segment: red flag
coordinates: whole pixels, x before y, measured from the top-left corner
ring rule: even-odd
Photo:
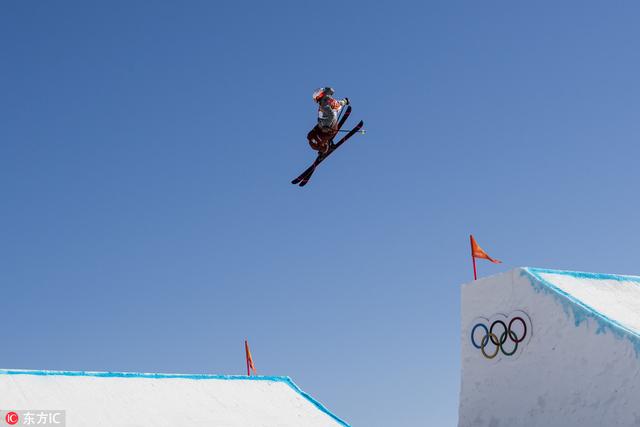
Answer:
[[[486,259],[492,262],[493,263],[502,263],[502,261],[493,258],[488,255],[477,243],[474,237],[472,235],[470,236],[472,256],[474,258],[479,258]]]
[[[257,374],[257,371],[254,365],[252,357],[247,340],[245,340],[245,351],[246,355],[247,371],[247,375],[250,376],[252,370],[254,374]]]

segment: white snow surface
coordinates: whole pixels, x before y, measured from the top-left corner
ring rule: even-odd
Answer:
[[[640,278],[635,277],[524,268],[517,268],[508,272],[469,283],[462,287],[461,339],[462,365],[459,417],[459,427],[485,426],[490,427],[561,427],[640,426],[640,328]],[[494,359],[486,358],[470,339],[475,324],[482,323],[488,328],[498,319],[508,324],[516,316],[524,317],[529,322],[526,337],[512,357],[500,351]],[[524,334],[520,321],[514,321],[515,335],[508,338],[499,322],[494,327],[494,339],[504,339],[507,354],[513,350],[513,337]],[[483,325],[474,331],[475,342],[490,357],[496,348],[489,339],[482,339],[485,334]]]
[[[77,427],[207,426],[212,427],[324,427],[349,426],[331,414],[320,404],[301,391],[287,377],[237,377],[146,374],[127,374],[0,370],[0,409],[5,410],[66,410],[66,426]]]
[[[538,274],[541,278],[585,304],[603,315],[636,332],[640,332],[640,277],[616,276],[612,279],[581,277],[575,277],[567,274],[549,273],[540,272]]]

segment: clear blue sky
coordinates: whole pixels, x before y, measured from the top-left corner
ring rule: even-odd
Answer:
[[[249,337],[260,374],[288,376],[354,426],[451,426],[456,424],[459,381],[459,285],[472,277],[467,234],[473,232],[487,252],[505,261],[504,265],[479,264],[481,276],[521,265],[638,275],[638,207],[640,113],[640,4],[636,2],[426,2],[279,2],[5,1],[0,8],[0,203],[1,368],[234,373],[243,373],[243,338]],[[310,94],[323,84],[352,99],[354,120],[364,119],[369,134],[355,137],[322,167],[304,190],[288,184],[314,158],[304,139],[317,114]]]

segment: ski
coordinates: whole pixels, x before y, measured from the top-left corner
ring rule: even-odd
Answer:
[[[292,181],[292,184],[297,184],[301,187],[305,186],[309,181],[315,170],[320,163],[321,163],[343,144],[354,135],[360,131],[365,122],[361,121],[353,128],[343,137],[336,143],[332,145],[330,149],[324,154],[319,154],[313,164],[308,168],[298,177]]]
[[[290,183],[295,184],[293,185],[298,184],[309,174],[313,172],[313,170],[317,164],[315,163],[317,162],[320,155],[318,155],[318,157],[314,163],[310,166],[296,178]]]
[[[348,105],[343,115],[340,119],[337,127],[337,131],[339,131],[342,127],[350,115],[351,113],[352,108],[351,105]]]

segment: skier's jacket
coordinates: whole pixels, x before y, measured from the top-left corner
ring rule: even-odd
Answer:
[[[324,95],[318,102],[319,106],[318,111],[318,124],[321,129],[329,129],[335,127],[337,123],[338,114],[341,109],[348,102],[345,100],[337,100],[328,95]]]

